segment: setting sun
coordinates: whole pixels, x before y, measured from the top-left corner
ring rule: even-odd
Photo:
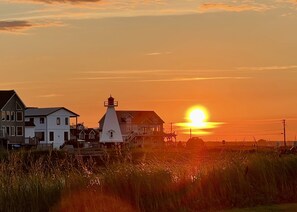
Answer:
[[[179,127],[179,132],[183,133],[184,134],[188,134],[190,133],[194,135],[209,135],[213,133],[213,129],[218,128],[221,124],[222,126],[223,122],[213,122],[209,121],[210,116],[208,111],[207,108],[200,105],[195,105],[197,106],[193,106],[186,111],[185,118],[185,122],[178,123],[174,124]]]
[[[193,127],[200,128],[204,128],[206,126],[207,122],[206,122],[208,118],[208,113],[206,109],[200,106],[198,107],[190,108],[187,113],[187,118],[189,122],[192,126]]]

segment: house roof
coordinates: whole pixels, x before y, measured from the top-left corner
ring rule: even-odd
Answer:
[[[1,90],[0,93],[0,108],[1,110],[12,97],[15,93],[15,91],[13,90]]]
[[[96,133],[94,134],[99,134],[99,131],[96,129],[92,128],[89,128],[84,130],[86,133],[86,134],[90,134],[92,132]]]
[[[97,129],[91,128],[87,128],[89,129],[81,129],[83,130],[75,129],[70,129],[70,132],[73,134],[81,133],[82,132],[88,135],[89,134],[92,132],[94,132],[97,136],[99,134],[99,130]]]
[[[14,90],[0,90],[0,109],[2,109],[13,96],[16,95],[19,100],[21,104],[23,104],[24,107],[26,107],[25,105],[17,94]]]
[[[63,107],[54,107],[50,108],[27,108],[25,112],[25,117],[32,117],[47,116],[60,110],[63,109],[71,113],[70,117],[75,117],[79,116],[79,115]]]
[[[127,118],[130,117],[131,117],[131,123],[134,124],[144,124],[148,122],[150,123],[157,124],[162,124],[165,122],[153,111],[116,111],[117,116],[119,123],[125,123]],[[103,123],[104,119],[105,119],[105,115],[104,115],[99,122],[99,123]]]

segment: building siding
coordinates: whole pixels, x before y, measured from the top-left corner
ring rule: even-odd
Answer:
[[[24,115],[25,111],[25,107],[18,97],[17,95],[14,95],[1,110],[0,119],[0,131],[2,132],[0,136],[4,137],[8,139],[9,143],[18,144],[23,144],[25,139],[25,119]],[[10,112],[10,116],[9,120],[2,120],[2,113],[3,111],[7,112],[8,111]],[[18,121],[17,118],[17,112],[22,112],[22,121]],[[22,135],[17,135],[17,131],[18,127],[22,127]],[[12,120],[11,119],[11,112],[14,112],[14,121]],[[15,135],[11,135],[12,130],[13,127],[15,130]],[[9,133],[10,135],[7,135],[7,131],[6,128],[9,127]],[[20,109],[17,109],[17,103],[20,107]]]

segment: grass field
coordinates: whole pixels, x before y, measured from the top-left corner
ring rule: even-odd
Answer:
[[[228,210],[220,211],[223,212],[268,212],[266,211],[273,212],[292,212],[297,211],[297,204],[295,203],[291,203],[293,204],[280,204],[276,205],[262,206],[247,208],[240,208],[242,209],[237,208]]]
[[[94,158],[79,159],[73,155],[62,152],[0,152],[0,159],[0,211],[112,211],[119,208],[123,211],[205,211],[210,210],[214,211],[293,202],[297,202],[297,155],[280,155],[272,149],[254,150],[231,149],[218,147],[206,147],[198,149],[194,149],[171,147],[162,148],[150,148],[127,150],[115,156],[110,152],[111,156],[107,162]]]

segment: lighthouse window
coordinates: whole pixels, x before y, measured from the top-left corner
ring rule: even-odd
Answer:
[[[113,130],[109,130],[111,131],[108,131],[109,139],[113,139],[114,135],[114,131]]]

